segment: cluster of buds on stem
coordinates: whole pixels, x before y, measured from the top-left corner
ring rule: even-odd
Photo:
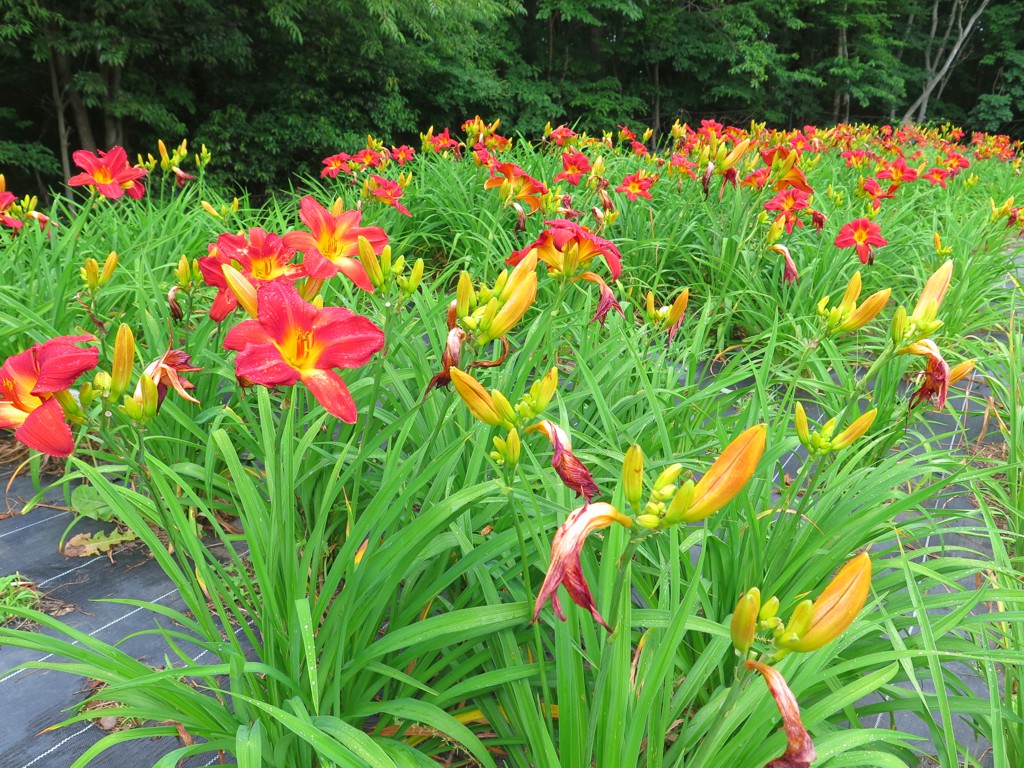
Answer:
[[[554,396],[558,382],[558,370],[554,367],[546,374],[534,382],[519,402],[513,405],[503,393],[494,388],[489,392],[471,375],[453,366],[448,372],[457,392],[473,416],[483,423],[506,430],[506,437],[493,437],[494,449],[490,456],[498,463],[513,467],[518,464],[521,444],[519,428],[539,418]]]
[[[734,647],[740,655],[746,657],[759,634],[770,636],[771,654],[777,661],[792,652],[804,653],[819,649],[845,632],[864,606],[870,589],[871,561],[867,552],[862,552],[844,565],[816,600],[804,600],[795,607],[787,623],[778,616],[780,601],[774,596],[762,603],[760,592],[757,588],[750,589],[741,596],[731,619],[730,632]]]
[[[671,305],[657,307],[655,295],[652,291],[648,291],[646,298],[645,317],[653,327],[667,329],[668,335],[668,343],[671,343],[684,318],[689,299],[689,289],[687,288],[681,291]]]
[[[506,335],[519,321],[536,298],[538,283],[536,272],[538,257],[536,250],[532,250],[511,271],[503,270],[492,287],[482,286],[474,289],[470,275],[466,271],[461,274],[457,289],[456,314],[459,323],[467,332],[472,333],[478,346],[482,347]]]
[[[79,269],[81,278],[90,292],[95,293],[111,280],[118,264],[118,255],[116,251],[111,251],[105,260],[101,271],[98,261],[94,258],[86,258],[83,267]]]
[[[873,320],[887,304],[892,290],[887,288],[872,294],[858,306],[857,301],[860,296],[862,286],[861,275],[858,270],[851,278],[842,299],[838,305],[832,307],[828,305],[831,296],[826,296],[820,300],[817,306],[818,315],[824,320],[828,334],[835,335],[855,331],[861,329]]]
[[[835,436],[836,418],[829,419],[819,430],[811,431],[804,407],[797,401],[795,408],[795,424],[797,435],[801,443],[808,451],[812,459],[836,451],[843,450],[851,445],[869,430],[877,414],[877,409],[872,409],[859,416],[845,429]]]
[[[218,209],[206,200],[201,201],[201,207],[208,213],[218,219],[222,220],[228,218],[230,214],[237,213],[240,206],[240,200],[236,196],[230,204],[222,204]]]
[[[393,283],[397,286],[401,302],[407,300],[420,285],[424,272],[424,262],[422,258],[417,258],[407,275],[405,258],[401,256],[393,260],[390,244],[383,247],[379,257],[374,252],[373,246],[366,237],[358,236],[358,249],[360,260],[374,289],[387,293]]]
[[[690,478],[677,487],[676,483],[682,471],[682,464],[674,464],[662,471],[655,482],[648,500],[636,520],[640,526],[650,529],[664,529],[680,523],[699,522],[723,507],[737,495],[751,478],[763,454],[766,440],[766,425],[760,424],[747,429],[730,443],[697,484]],[[638,446],[633,446],[627,453],[623,469],[623,486],[626,500],[637,512],[641,511],[643,466],[643,456]]]
[[[908,314],[902,306],[896,310],[891,326],[891,337],[893,342],[900,350],[930,337],[942,327],[943,323],[938,317],[939,308],[950,284],[953,268],[953,260],[947,260],[930,276],[912,313]]]

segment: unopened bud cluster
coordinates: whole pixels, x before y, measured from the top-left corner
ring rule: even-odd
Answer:
[[[759,635],[765,637],[770,646],[770,654],[777,660],[793,652],[809,652],[820,648],[840,636],[850,625],[864,606],[870,589],[871,571],[870,557],[864,552],[847,562],[816,600],[806,599],[797,604],[786,623],[778,615],[780,600],[774,596],[762,603],[760,592],[757,588],[750,589],[741,596],[733,613],[730,625],[730,634],[735,650],[745,658]]]
[[[538,282],[536,272],[538,257],[536,250],[532,250],[511,272],[504,270],[500,273],[493,286],[481,286],[475,289],[468,271],[461,273],[457,289],[456,314],[459,323],[467,332],[472,333],[478,345],[483,346],[506,335],[519,321],[536,298]]]
[[[375,254],[371,243],[361,235],[358,239],[358,248],[360,260],[372,285],[378,290],[387,292],[393,284],[398,288],[400,299],[404,301],[414,293],[422,281],[424,270],[424,262],[422,258],[418,258],[407,272],[407,264],[403,255],[393,260],[391,245],[384,246],[379,257]]]

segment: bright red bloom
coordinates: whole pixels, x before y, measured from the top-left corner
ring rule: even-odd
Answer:
[[[786,233],[791,235],[794,225],[804,227],[799,218],[799,211],[809,206],[809,196],[806,192],[790,187],[780,192],[764,205],[766,211],[777,211],[785,221]]]
[[[562,154],[563,171],[554,176],[553,181],[556,182],[563,180],[574,186],[578,185],[581,180],[582,174],[590,172],[592,168],[591,163],[585,155],[577,150],[571,150]]]
[[[633,154],[639,156],[649,156],[649,151],[646,145],[642,143],[635,140],[631,140],[630,144]]]
[[[432,125],[426,134],[420,134],[423,141],[423,150],[429,148],[434,152],[439,154],[450,151],[457,157],[461,156],[461,144],[450,136],[449,129],[445,128],[440,134],[434,135]]]
[[[484,189],[498,188],[500,196],[507,205],[514,201],[522,201],[531,209],[529,213],[535,213],[541,207],[541,197],[547,193],[547,187],[541,182],[535,179],[519,166],[513,163],[498,163],[491,168],[492,176],[484,184]]]
[[[920,387],[912,396],[908,404],[911,410],[924,401],[934,401],[936,409],[940,411],[944,408],[950,384],[950,368],[935,343],[929,339],[925,339],[900,351],[926,357],[927,358],[926,369],[922,373],[922,382]]]
[[[370,320],[341,307],[327,307],[320,309],[302,300],[294,286],[282,282],[266,283],[258,289],[258,318],[244,321],[230,331],[225,338],[224,348],[240,352],[236,358],[236,375],[267,387],[290,386],[301,380],[326,410],[347,423],[355,423],[357,416],[356,406],[344,382],[334,369],[357,368],[367,363],[384,345],[384,332]]]
[[[188,390],[196,388],[194,384],[178,375],[182,373],[197,372],[204,369],[191,365],[191,356],[183,350],[173,349],[169,346],[166,352],[159,358],[154,361],[144,370],[144,374],[149,376],[156,385],[158,396],[158,407],[163,402],[168,386],[172,387],[182,398],[199,405],[197,399],[188,394]],[[132,398],[141,404],[143,401],[143,391],[141,378]]]
[[[615,191],[624,193],[630,201],[634,201],[641,197],[651,200],[652,196],[649,190],[658,179],[658,175],[649,175],[642,170],[623,178],[622,182],[619,186],[615,188]]]
[[[555,145],[560,147],[569,142],[577,136],[576,132],[569,128],[563,124],[554,129],[546,136],[546,140]]]
[[[107,152],[100,150],[96,156],[85,150],[74,151],[73,158],[75,163],[86,172],[73,176],[68,182],[69,186],[95,186],[98,192],[105,197],[116,200],[126,193],[133,199],[141,199],[145,193],[145,186],[138,180],[147,175],[145,168],[134,167],[128,164],[126,152],[122,147],[116,146]]]
[[[260,228],[250,228],[247,239],[243,235],[223,234],[219,236],[216,244],[209,247],[210,255],[199,259],[199,266],[206,284],[217,287],[218,291],[209,313],[213,320],[219,322],[237,307],[237,299],[227,284],[222,268],[225,264],[233,266],[255,286],[265,282],[280,280],[294,282],[306,275],[305,266],[291,263],[296,251],[287,246],[281,237]]]
[[[587,271],[578,276],[581,279],[598,285],[600,290],[598,306],[591,322],[598,321],[603,327],[608,313],[613,309],[617,312],[625,319],[625,314],[611,289],[603,279],[595,273]]]
[[[402,167],[407,162],[412,161],[416,151],[407,145],[403,145],[399,147],[392,147],[391,152],[391,158]]]
[[[885,165],[881,171],[877,173],[877,179],[890,179],[896,185],[903,183],[914,181],[918,178],[918,172],[908,166],[905,159],[901,156],[894,161]]]
[[[872,207],[877,210],[881,205],[881,199],[893,199],[898,185],[890,185],[887,191],[883,192],[877,180],[873,177],[861,178],[858,185],[860,193],[864,196],[872,200]]]
[[[749,187],[759,190],[763,189],[769,179],[771,168],[764,166],[752,172],[740,182],[740,187]]]
[[[847,166],[853,168],[860,168],[868,166],[877,161],[878,157],[869,151],[862,149],[855,149],[842,152],[841,155],[846,161]]]
[[[556,533],[552,541],[551,559],[548,571],[535,601],[533,621],[537,621],[540,611],[549,598],[557,617],[563,621],[567,620],[557,594],[558,586],[564,586],[573,602],[589,611],[595,620],[608,631],[612,630],[601,616],[583,574],[580,561],[580,550],[590,532],[608,527],[616,522],[630,528],[633,520],[619,512],[610,504],[599,502],[592,504],[588,503],[572,512]]]
[[[23,222],[6,215],[4,212],[16,201],[17,197],[12,193],[5,191],[0,191],[0,224],[8,227],[16,231],[22,227]]]
[[[95,368],[98,361],[98,350],[93,347],[83,349],[76,344],[95,340],[92,335],[58,337],[32,347],[7,359],[0,369],[0,429],[15,429],[14,437],[29,447],[50,455],[65,457],[73,452],[74,440],[60,404],[53,394],[69,389],[82,373]]]
[[[353,154],[350,159],[350,163],[359,166],[359,170],[365,170],[370,167],[380,167],[385,156],[382,152],[369,148],[365,148]]]
[[[676,174],[689,176],[692,179],[696,180],[695,167],[696,169],[696,162],[690,160],[682,154],[675,153],[671,156],[669,164],[669,175]]]
[[[571,276],[576,272],[577,267],[585,265],[596,256],[603,255],[614,280],[618,279],[622,272],[621,255],[614,243],[591,232],[585,227],[574,222],[566,220],[553,220],[545,222],[548,227],[533,244],[511,254],[505,264],[512,266],[517,265],[531,250],[536,249],[539,257],[550,270]]]
[[[351,156],[345,152],[326,157],[323,161],[324,167],[321,172],[321,178],[328,177],[334,179],[341,173],[348,174],[352,172],[349,163]]]
[[[368,240],[376,254],[380,254],[389,241],[382,228],[376,226],[360,227],[361,213],[356,210],[344,210],[343,201],[339,198],[329,211],[308,195],[300,201],[300,220],[309,228],[311,232],[295,231],[283,235],[284,246],[305,253],[304,265],[307,274],[314,279],[326,279],[342,272],[359,287],[371,293],[374,289],[362,265],[355,257],[358,253],[358,239],[361,235]]]
[[[887,245],[888,241],[880,235],[880,225],[866,218],[860,218],[843,225],[835,241],[835,245],[841,248],[854,247],[861,262],[865,264],[872,264],[874,259],[872,248]]]
[[[371,175],[364,183],[364,191],[372,199],[395,208],[401,213],[407,216],[412,215],[399,201],[404,192],[401,186],[395,181],[376,175]]]
[[[931,185],[938,185],[945,189],[946,187],[946,179],[951,175],[949,171],[942,168],[937,167],[927,170],[922,176],[923,178],[928,180]]]

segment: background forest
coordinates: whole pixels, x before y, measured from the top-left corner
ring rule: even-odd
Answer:
[[[1024,134],[1024,2],[1012,0],[563,0],[0,0],[0,68],[6,73],[0,95],[0,165],[12,186],[45,194],[48,186],[70,175],[70,151],[125,145],[131,153],[153,151],[157,138],[205,143],[214,156],[213,179],[258,192],[286,184],[290,173],[317,173],[323,156],[362,145],[368,132],[390,143],[414,142],[425,127],[456,125],[475,114],[502,119],[502,133],[536,136],[547,121],[595,131],[624,121],[653,128],[655,141],[674,120],[695,121],[707,117],[742,126],[754,118],[780,128],[841,122],[954,122],[967,130]]]

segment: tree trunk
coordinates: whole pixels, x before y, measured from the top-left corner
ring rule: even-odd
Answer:
[[[926,51],[926,59],[929,75],[925,83],[921,94],[906,111],[902,118],[901,123],[908,123],[912,121],[923,122],[927,116],[928,102],[935,88],[947,75],[954,65],[964,45],[972,33],[979,19],[991,0],[982,0],[981,4],[971,16],[966,25],[960,24],[955,42],[946,54],[945,41],[932,62],[930,55],[931,43]],[[933,11],[932,32],[937,28],[937,16]],[[954,15],[959,10],[962,15],[962,8],[954,7]],[[949,24],[952,25],[952,17]]]
[[[50,48],[49,67],[51,90],[56,115],[58,132],[59,154],[61,162],[63,178],[67,181],[70,177],[69,129],[66,124],[65,115],[65,100],[61,93],[54,58],[54,51]]]
[[[653,71],[654,99],[652,113],[652,146],[657,146],[660,132],[661,112],[660,66],[660,62],[655,62]]]
[[[81,147],[94,152],[97,146],[89,119],[88,111],[80,95],[74,86],[70,63],[64,53],[55,52],[54,61],[62,90],[66,90],[68,103],[71,108]]]
[[[111,67],[101,67],[101,72],[107,85],[104,114],[105,138],[106,147],[109,148],[114,146],[123,145],[122,119],[112,114],[111,104],[115,102],[120,93],[121,83],[122,67],[116,65]]]

